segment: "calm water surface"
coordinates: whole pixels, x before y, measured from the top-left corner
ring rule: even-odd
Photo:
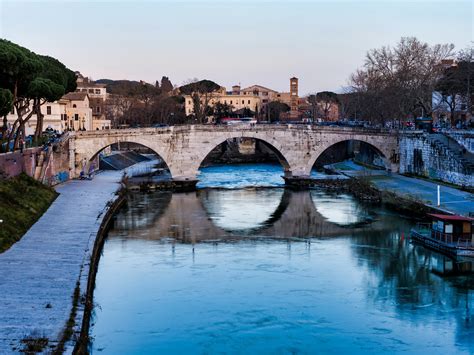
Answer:
[[[318,353],[322,352],[355,353],[474,353],[474,327],[470,309],[474,303],[474,278],[469,274],[458,275],[473,266],[469,263],[457,264],[446,258],[409,243],[407,238],[411,223],[397,215],[379,208],[361,205],[347,195],[331,195],[317,190],[292,192],[279,187],[280,168],[259,166],[208,168],[201,173],[202,186],[223,187],[234,189],[205,188],[197,192],[176,194],[161,192],[130,195],[127,206],[120,210],[105,244],[98,271],[94,299],[96,304],[91,331],[93,353],[109,354],[204,353]],[[242,188],[254,183],[273,188]]]

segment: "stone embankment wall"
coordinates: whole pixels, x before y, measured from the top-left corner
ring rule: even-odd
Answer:
[[[19,151],[0,154],[0,173],[7,177],[13,177],[23,173],[39,180],[48,185],[52,186],[65,181],[69,179],[70,175],[68,145],[66,141],[62,147],[50,147],[51,151],[49,154],[40,147],[25,149],[22,153]]]
[[[24,150],[21,154],[20,151],[0,154],[0,173],[1,173],[8,177],[13,177],[18,175],[22,173],[25,173],[33,178],[39,155],[41,148],[32,148]]]
[[[454,131],[447,133],[447,135],[454,139],[461,145],[465,147],[469,152],[474,153],[474,132],[472,131]]]
[[[447,148],[441,146],[430,140],[429,135],[424,133],[413,133],[402,136],[400,140],[400,173],[408,173],[423,176],[432,179],[436,179],[461,186],[470,187],[474,187],[474,175],[456,156],[454,152]]]

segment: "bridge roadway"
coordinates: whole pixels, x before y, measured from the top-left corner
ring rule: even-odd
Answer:
[[[350,140],[364,141],[372,146],[381,154],[387,168],[398,172],[398,157],[399,153],[398,136],[397,131],[380,130],[345,127],[324,127],[309,125],[269,125],[242,124],[229,126],[223,125],[192,125],[174,126],[163,128],[146,128],[119,130],[71,132],[68,137],[68,152],[69,166],[71,178],[77,177],[83,169],[88,169],[91,163],[103,149],[115,143],[124,142],[134,142],[150,148],[160,156],[166,163],[175,181],[193,181],[197,179],[198,171],[202,162],[209,153],[220,144],[229,139],[240,138],[252,138],[265,142],[277,155],[285,171],[286,177],[308,177],[317,158],[327,149],[337,143]]]

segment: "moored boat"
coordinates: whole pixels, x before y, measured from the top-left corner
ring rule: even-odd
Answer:
[[[457,215],[429,214],[431,218],[431,223],[420,224],[415,228],[411,230],[411,238],[416,241],[430,248],[452,255],[474,257],[474,218],[466,217]]]

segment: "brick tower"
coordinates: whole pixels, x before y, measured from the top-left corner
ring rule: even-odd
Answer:
[[[294,77],[290,78],[290,116],[295,119],[298,115],[298,78]]]

